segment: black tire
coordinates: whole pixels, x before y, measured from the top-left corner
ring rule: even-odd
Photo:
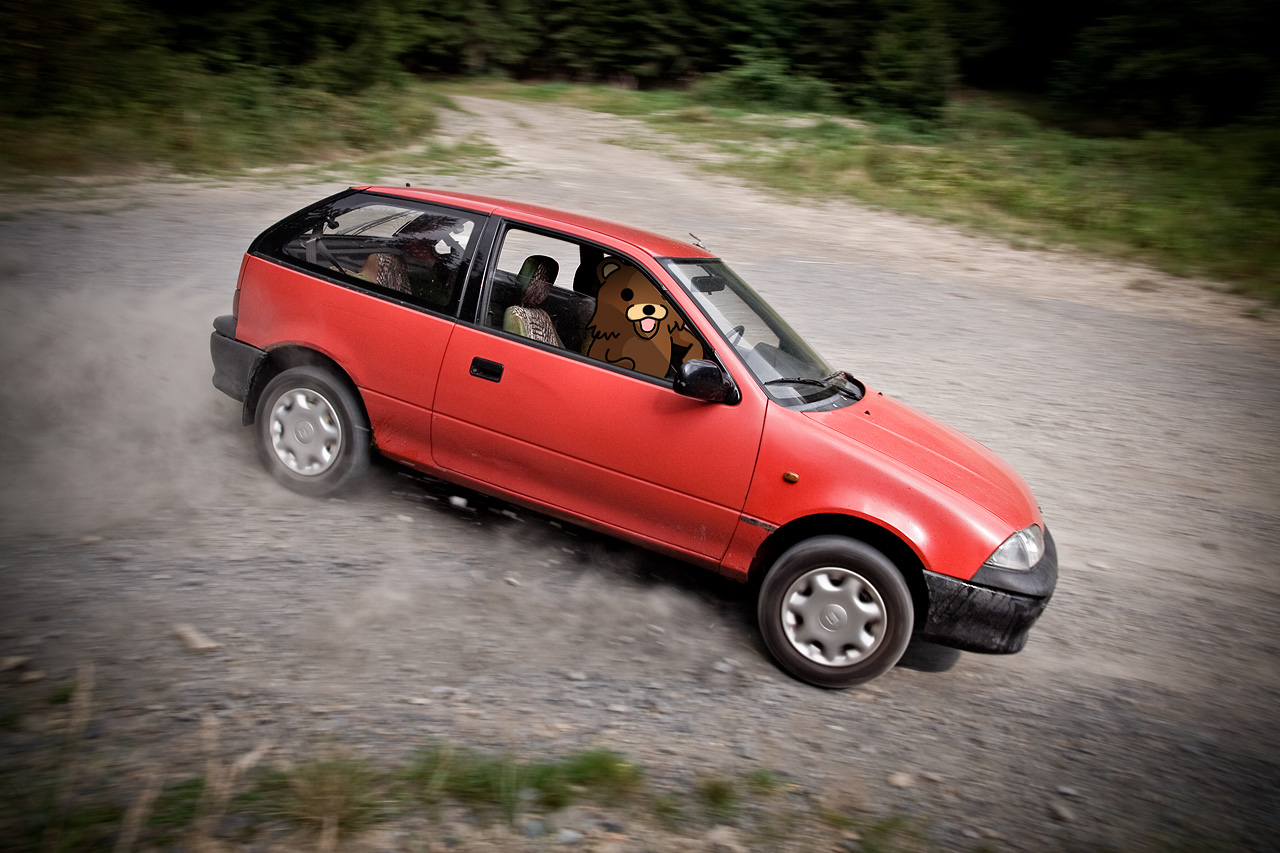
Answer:
[[[858,540],[829,534],[802,541],[783,553],[769,570],[760,589],[757,608],[758,622],[766,646],[782,668],[801,680],[823,687],[844,688],[871,680],[891,669],[903,654],[913,632],[914,610],[910,592],[900,572],[880,551]]]
[[[353,484],[368,467],[370,456],[370,436],[368,423],[356,394],[349,384],[324,368],[306,365],[285,370],[269,382],[259,399],[255,419],[258,452],[263,464],[277,481],[294,491],[316,497],[332,495]]]

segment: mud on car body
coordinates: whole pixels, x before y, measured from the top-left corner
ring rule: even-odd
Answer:
[[[243,262],[231,314],[215,319],[211,341],[215,386],[239,402],[268,472],[291,489],[315,496],[336,493],[362,474],[373,452],[430,474],[650,548],[758,587],[758,620],[765,643],[783,669],[814,684],[839,688],[867,681],[894,666],[913,635],[972,651],[1016,653],[1054,592],[1057,553],[1029,487],[987,448],[827,364],[728,266],[700,246],[585,216],[485,197],[405,188],[362,187],[323,200],[270,227],[251,244]]]

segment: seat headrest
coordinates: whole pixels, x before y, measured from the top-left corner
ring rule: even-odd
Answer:
[[[558,273],[558,263],[552,258],[541,255],[530,255],[524,262],[518,277],[518,281],[521,292],[520,304],[527,307],[535,307],[541,304],[549,293]]]
[[[528,287],[530,282],[535,278],[539,278],[550,284],[554,284],[559,271],[559,265],[553,258],[543,255],[531,255],[525,259],[518,275],[519,285],[522,291]]]

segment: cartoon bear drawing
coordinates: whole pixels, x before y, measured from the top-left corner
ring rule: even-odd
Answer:
[[[628,368],[659,378],[666,378],[674,367],[689,359],[704,358],[703,345],[685,324],[683,319],[646,275],[636,268],[608,257],[597,265],[597,275],[601,283],[595,310],[587,329],[590,341],[586,354],[590,357]],[[673,355],[680,360],[674,363]]]

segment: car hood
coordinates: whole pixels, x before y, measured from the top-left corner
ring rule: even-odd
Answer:
[[[954,429],[898,400],[868,389],[865,397],[856,404],[833,411],[810,413],[806,416],[852,440],[880,452],[947,487],[991,512],[1016,530],[1041,521],[1035,499],[1026,483],[1011,467],[985,446]]]

